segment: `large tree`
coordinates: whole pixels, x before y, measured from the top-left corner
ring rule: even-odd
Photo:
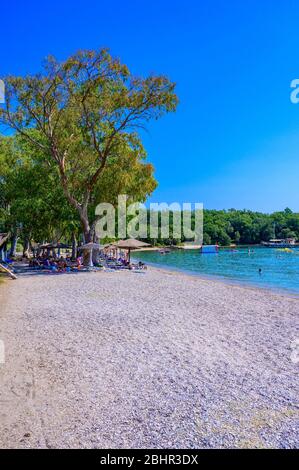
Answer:
[[[177,97],[175,93],[175,85],[164,76],[151,76],[147,78],[134,77],[125,65],[121,64],[119,60],[112,58],[107,49],[98,51],[81,51],[61,63],[51,56],[45,63],[42,73],[23,77],[6,76],[6,103],[4,108],[0,110],[0,122],[11,127],[42,152],[50,166],[54,162],[58,170],[60,183],[67,200],[77,212],[81,222],[86,241],[93,240],[93,228],[90,216],[90,205],[94,206],[97,197],[101,192],[101,179],[105,173],[109,172],[109,167],[122,167],[129,154],[144,153],[139,133],[151,119],[157,119],[167,112],[174,111],[177,105]],[[32,136],[32,128],[39,132]]]
[[[37,242],[46,241],[76,241],[80,231],[80,220],[77,212],[69,203],[57,182],[59,178],[59,173],[56,163],[45,160],[43,151],[38,149],[26,138],[21,135],[17,135],[10,137],[0,137],[0,225],[18,236],[23,243],[24,251],[27,252],[32,239]],[[95,203],[108,201],[116,205],[118,194],[127,194],[130,202],[142,201],[151,193],[156,186],[156,182],[153,176],[153,166],[145,162],[146,155],[141,153],[140,148],[135,151],[125,146],[122,150],[122,158],[115,157],[105,169],[95,188],[94,195],[89,208],[89,217],[91,221],[95,216]],[[37,138],[37,130],[29,130],[31,138]]]
[[[17,135],[11,137],[0,137],[0,161],[8,165],[0,165],[1,197],[0,205],[5,209],[5,227],[12,232],[12,240],[19,237],[27,248],[31,239],[39,241],[50,239],[59,239],[66,234],[68,229],[76,223],[76,215],[57,184],[58,174],[56,167],[47,165],[43,158],[42,152],[38,152],[25,137]],[[36,132],[30,131],[31,135],[35,136]]]
[[[9,177],[14,171],[17,160],[17,155],[12,151],[13,147],[14,139],[11,137],[7,137],[5,138],[0,138],[0,232],[10,230],[11,228],[9,221],[10,195],[8,190],[7,181]]]

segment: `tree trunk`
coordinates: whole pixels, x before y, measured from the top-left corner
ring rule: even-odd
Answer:
[[[84,240],[84,245],[93,241],[93,236],[92,229],[90,226],[87,213],[87,208],[83,208],[80,212],[80,217],[83,230]],[[85,266],[89,266],[90,264],[90,251],[88,250],[83,250],[83,265]]]
[[[74,260],[77,258],[77,241],[75,232],[73,232],[72,235],[72,253],[71,257],[73,261]]]
[[[23,257],[27,258],[28,260],[29,256],[30,245],[30,241],[29,237],[25,237],[23,249]]]
[[[61,180],[62,184],[65,195],[70,203],[78,212],[82,227],[83,231],[84,240],[84,244],[92,242],[92,231],[89,223],[88,214],[88,207],[90,196],[90,190],[88,190],[84,198],[85,202],[81,204],[72,196],[68,189],[68,184],[65,172],[64,164],[62,162],[60,166],[59,165]],[[84,249],[83,256],[83,262],[84,266],[90,266],[90,252],[85,250]]]
[[[92,260],[94,265],[97,265],[99,261],[98,259],[99,255],[99,251],[98,249],[94,249],[92,253]],[[93,242],[95,243],[99,243],[100,241],[98,236],[96,235],[95,230],[95,224],[94,222],[92,229],[92,234]]]
[[[5,261],[7,257],[7,243],[6,243],[1,247],[0,254],[0,261]]]
[[[16,234],[15,233],[12,237],[11,242],[11,248],[9,253],[9,257],[12,258],[14,258],[16,255],[17,243],[18,239],[18,235]]]
[[[83,265],[87,267],[91,265],[91,261],[90,260],[91,256],[90,254],[90,250],[83,250]]]

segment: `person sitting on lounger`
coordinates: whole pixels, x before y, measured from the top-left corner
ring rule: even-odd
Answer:
[[[67,265],[67,264],[64,258],[61,256],[58,262],[58,267],[59,271],[64,271],[66,269]]]
[[[49,268],[51,266],[50,261],[49,259],[44,259],[43,263],[43,267],[45,268]]]

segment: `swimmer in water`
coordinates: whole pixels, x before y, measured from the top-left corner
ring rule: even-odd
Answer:
[[[262,273],[262,269],[260,267],[259,269],[259,275],[263,274]]]

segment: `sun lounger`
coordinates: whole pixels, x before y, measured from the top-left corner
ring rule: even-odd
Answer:
[[[9,275],[14,281],[15,279],[16,281],[17,277],[10,268],[9,268],[3,264],[0,264],[0,271],[4,271],[4,273]]]

